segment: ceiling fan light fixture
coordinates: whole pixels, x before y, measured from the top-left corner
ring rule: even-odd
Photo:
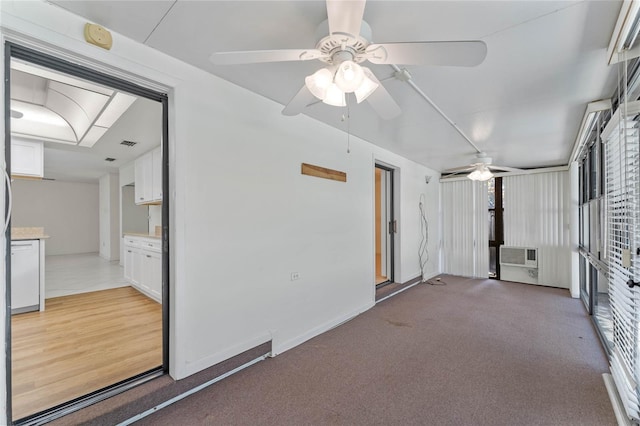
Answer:
[[[342,107],[346,106],[345,93],[334,83],[329,85],[326,91],[326,95],[323,99],[323,103],[334,106]]]
[[[357,103],[361,103],[379,87],[379,83],[377,83],[371,72],[368,68],[362,67],[364,73],[364,77],[362,82],[358,88],[354,92],[356,97]]]
[[[323,100],[326,96],[328,87],[332,85],[333,79],[333,74],[330,70],[326,68],[322,68],[314,73],[315,74],[310,75],[305,78],[305,84],[309,90],[313,95],[319,99]]]
[[[354,62],[349,60],[346,60],[339,64],[334,80],[339,89],[346,93],[350,93],[355,91],[362,86],[365,75],[361,66]]]
[[[468,178],[475,181],[486,181],[492,178],[493,177],[493,173],[483,164],[468,175]]]

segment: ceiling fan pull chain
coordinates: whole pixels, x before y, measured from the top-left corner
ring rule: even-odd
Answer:
[[[350,110],[349,99],[348,95],[346,100],[347,112],[347,152],[349,155],[350,151]]]

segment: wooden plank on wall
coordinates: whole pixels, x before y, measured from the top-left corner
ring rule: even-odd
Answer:
[[[345,182],[347,181],[347,177],[346,173],[318,166],[302,163],[301,168],[301,172],[302,174],[316,177],[338,181]]]

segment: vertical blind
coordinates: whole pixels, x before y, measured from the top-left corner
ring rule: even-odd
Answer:
[[[628,416],[638,421],[640,408],[637,384],[640,378],[640,369],[638,363],[638,333],[639,309],[638,288],[629,288],[626,283],[630,279],[640,281],[640,257],[634,253],[635,248],[640,248],[639,163],[639,146],[640,141],[637,120],[626,118],[618,109],[601,135],[605,143],[605,172],[606,248],[609,270],[609,293],[613,322],[613,349],[610,359],[612,375]]]
[[[503,177],[504,199],[504,245],[509,246],[538,248],[538,283],[546,285],[565,288],[570,288],[571,278],[571,254],[569,222],[570,212],[570,177],[567,171],[557,171],[555,172],[541,173]]]
[[[469,180],[442,182],[442,238],[443,272],[456,275],[488,278],[489,266],[488,234],[489,230],[488,203],[488,192],[487,183]]]

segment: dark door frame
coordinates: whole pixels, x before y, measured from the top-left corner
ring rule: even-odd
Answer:
[[[504,244],[504,226],[503,215],[504,211],[503,202],[503,198],[502,177],[494,177],[494,191],[495,209],[489,209],[489,211],[494,211],[494,240],[489,240],[489,247],[495,247],[496,253],[496,276],[491,278],[499,280],[500,278],[500,246]]]
[[[162,185],[163,189],[162,212],[162,314],[163,329],[162,334],[163,343],[162,366],[155,368],[123,381],[95,391],[87,395],[16,421],[12,420],[11,343],[11,255],[5,257],[5,294],[6,302],[5,306],[6,390],[6,424],[39,424],[50,421],[83,408],[168,373],[169,369],[169,252],[169,170],[168,95],[100,72],[20,45],[10,41],[5,41],[4,80],[5,133],[4,137],[6,172],[11,176],[11,163],[10,92],[11,58],[23,60],[44,67],[97,83],[141,97],[162,103]],[[11,253],[11,225],[10,221],[5,233],[6,253]],[[8,214],[8,193],[5,193],[5,218]]]
[[[374,167],[389,173],[389,188],[388,192],[389,194],[388,201],[390,213],[388,219],[386,228],[390,239],[389,248],[390,268],[387,281],[377,284],[376,287],[381,287],[385,285],[393,283],[395,279],[395,233],[397,232],[395,214],[395,201],[394,194],[395,190],[394,175],[395,169],[376,163]]]

